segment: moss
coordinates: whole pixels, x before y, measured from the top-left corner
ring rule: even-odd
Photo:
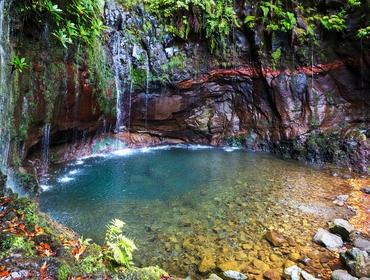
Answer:
[[[39,186],[37,178],[34,174],[27,172],[16,172],[15,175],[16,179],[21,186],[32,194],[34,194],[38,192]]]
[[[156,266],[152,266],[154,267],[138,268],[132,269],[128,271],[125,275],[126,279],[139,280],[155,280],[166,279],[170,275],[163,270]]]
[[[25,256],[26,256],[30,257],[35,255],[34,246],[34,244],[30,241],[24,237],[20,236],[11,235],[1,241],[1,249],[2,253],[0,254],[0,258],[4,258],[15,252],[19,253],[20,252]]]
[[[241,147],[245,144],[246,140],[246,135],[242,134],[238,135],[231,136],[226,138],[226,141],[229,146],[236,147]]]
[[[134,86],[134,88],[142,88],[146,81],[146,70],[139,68],[132,68],[131,72],[131,76]]]
[[[70,266],[66,265],[68,264],[63,264],[59,267],[58,272],[58,274],[57,279],[60,280],[68,280],[71,274],[71,270]]]
[[[98,256],[99,255],[89,255],[79,261],[77,265],[77,270],[79,273],[86,274],[93,274],[99,272],[103,272],[105,271],[105,267],[103,263],[102,253]]]
[[[185,56],[182,54],[178,54],[170,58],[169,62],[165,64],[162,66],[162,70],[168,73],[169,72],[173,73],[175,69],[184,69],[185,67]]]

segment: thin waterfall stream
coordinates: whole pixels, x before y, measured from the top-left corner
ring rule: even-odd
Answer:
[[[6,11],[8,4],[10,4],[10,1],[4,0],[0,0],[0,171],[6,173],[10,144],[10,138],[11,130],[10,132],[11,120],[11,113],[12,99],[11,90],[8,82],[10,71],[9,66],[10,56],[10,52],[9,48],[10,44],[9,40],[10,32],[9,20],[9,16]]]

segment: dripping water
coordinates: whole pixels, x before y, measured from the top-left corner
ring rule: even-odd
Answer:
[[[9,4],[10,6],[10,1],[4,0],[0,0],[0,169],[5,175],[6,172],[8,161],[10,145],[10,120],[9,116],[11,115],[12,98],[11,91],[8,80],[8,74],[10,71],[9,66],[8,68],[10,57],[10,48],[9,50],[10,42],[10,19],[6,11]]]
[[[311,91],[313,94],[314,86],[314,45],[311,39]]]
[[[121,50],[121,45],[120,34],[117,30],[114,35],[113,41],[113,62],[115,75],[116,95],[116,119],[115,132],[117,133],[121,131],[123,131],[124,119],[123,105],[124,91],[124,86],[122,82],[120,77],[121,69],[121,59],[122,55]]]
[[[46,122],[43,127],[42,132],[43,136],[42,137],[42,145],[41,149],[42,157],[42,171],[43,175],[46,175],[48,171],[49,159],[49,155],[50,135],[50,130],[51,126],[50,123]]]
[[[130,132],[131,126],[131,120],[132,102],[133,86],[132,69],[132,65],[130,61],[129,70],[130,75],[129,88],[129,95],[128,118],[128,122],[127,120],[128,126],[128,132]]]
[[[147,130],[148,124],[148,102],[149,88],[150,70],[150,61],[149,56],[147,53],[147,57],[145,65],[146,75],[145,95],[145,127]]]
[[[73,123],[77,123],[79,116],[80,99],[81,93],[80,72],[79,74],[80,62],[81,51],[80,48],[80,44],[77,45],[76,58],[76,68],[74,72],[75,93],[74,105],[73,110]],[[72,141],[74,142],[77,141],[78,135],[78,129],[76,124],[73,130],[73,137]]]

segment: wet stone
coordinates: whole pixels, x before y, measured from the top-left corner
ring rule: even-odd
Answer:
[[[366,194],[370,194],[370,186],[369,186],[362,188],[361,191]]]
[[[334,200],[334,204],[338,205],[339,206],[344,206],[345,202],[348,200],[349,196],[347,195],[341,195],[337,196],[336,200]]]
[[[334,280],[358,280],[358,278],[354,277],[347,272],[348,271],[342,270],[336,270],[332,272],[331,279]]]
[[[223,280],[223,279],[215,274],[211,274],[207,279],[208,280]]]
[[[268,280],[280,280],[281,278],[281,273],[277,270],[270,270],[266,272],[263,275],[264,278]]]
[[[351,232],[355,230],[353,226],[347,221],[343,219],[334,219],[329,225],[330,232],[339,235],[345,240],[349,240],[350,234]]]
[[[279,232],[275,230],[270,230],[272,231],[268,231],[265,235],[266,240],[270,242],[270,244],[271,244],[276,247],[282,246],[282,245],[285,241],[285,239],[283,235]]]
[[[315,242],[321,245],[323,245],[329,249],[333,249],[342,247],[343,246],[343,242],[340,236],[333,234],[324,229],[320,228],[316,233],[313,239]]]
[[[229,270],[227,271],[226,271],[222,274],[224,275],[226,279],[235,280],[243,280],[247,279],[247,275],[246,277],[245,275],[241,273],[236,271]]]
[[[356,235],[353,240],[353,245],[363,251],[365,251],[370,254],[370,240],[367,239],[359,235]]]

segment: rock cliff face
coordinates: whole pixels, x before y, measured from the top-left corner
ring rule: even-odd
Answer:
[[[123,93],[122,100],[123,117],[127,131],[144,134],[145,143],[186,142],[220,145],[241,145],[253,150],[271,151],[287,157],[321,163],[332,162],[349,167],[359,172],[366,172],[369,155],[368,133],[370,96],[370,58],[367,51],[369,47],[365,42],[361,49],[359,43],[346,40],[338,46],[330,40],[319,40],[319,46],[305,46],[300,55],[294,53],[295,47],[285,43],[290,40],[283,35],[276,36],[270,44],[274,47],[279,46],[287,51],[280,64],[275,66],[258,51],[264,39],[263,31],[252,35],[244,30],[236,30],[230,52],[221,58],[211,54],[201,38],[192,38],[185,42],[176,40],[164,32],[155,18],[149,15],[140,7],[133,13],[128,13],[110,0],[105,9],[106,23],[109,27],[107,47],[116,83],[112,77],[111,91],[102,94],[111,95],[118,83]],[[36,103],[33,109],[33,116],[24,141],[26,154],[39,150],[42,137],[42,126],[47,114],[44,76],[50,64],[59,65],[53,73],[53,88],[56,93],[51,120],[52,128],[52,145],[64,143],[114,127],[114,117],[110,114],[103,114],[98,101],[100,95],[89,76],[88,65],[75,62],[74,57],[63,54],[55,55],[52,51],[36,50],[31,74],[20,82],[19,92],[30,92]],[[17,117],[21,119],[23,107],[19,105]]]
[[[254,150],[272,151],[290,157],[318,162],[340,162],[349,166],[353,165],[359,171],[366,172],[366,163],[368,148],[365,135],[366,125],[369,120],[368,109],[370,97],[368,92],[356,89],[359,82],[357,76],[351,70],[351,65],[339,64],[327,71],[324,67],[315,73],[312,80],[311,69],[303,69],[288,73],[283,71],[265,74],[260,71],[228,70],[216,70],[199,79],[184,81],[165,91],[151,93],[148,101],[147,127],[144,126],[145,118],[145,100],[143,93],[135,95],[133,103],[132,126],[135,131],[146,130],[149,134],[161,137],[180,139],[185,142],[192,142],[216,145],[233,144],[242,145]]]
[[[277,70],[262,56],[255,55],[258,46],[256,40],[236,31],[232,54],[223,58],[228,64],[226,68],[220,68],[220,60],[210,54],[202,41],[196,39],[185,42],[175,42],[168,37],[151,35],[162,33],[155,19],[148,17],[151,28],[141,32],[138,40],[131,40],[132,64],[134,69],[144,69],[144,64],[136,55],[143,53],[149,60],[152,81],[148,88],[138,88],[125,99],[126,124],[132,132],[146,133],[153,136],[153,143],[175,141],[222,145],[229,144],[245,146],[253,150],[270,151],[288,157],[320,163],[332,162],[349,167],[361,172],[367,172],[368,146],[366,135],[368,131],[370,94],[369,73],[370,57],[363,53],[354,51],[359,46],[354,42],[350,42],[337,51],[331,44],[324,49],[306,46],[310,57],[295,65],[282,64]],[[106,14],[115,37],[121,33],[121,42],[127,42],[124,30],[131,29],[144,30],[145,20],[137,21],[134,15],[125,13],[112,3],[107,7]],[[181,56],[181,63],[177,64],[169,71],[167,65]],[[167,81],[166,86],[158,84],[158,77],[163,77]],[[276,38],[276,44],[286,38]],[[144,10],[138,10],[138,14],[145,15]],[[325,53],[328,57],[321,57],[320,52]],[[262,41],[262,34],[252,34],[256,37],[260,36]],[[135,80],[135,76],[127,79]]]

